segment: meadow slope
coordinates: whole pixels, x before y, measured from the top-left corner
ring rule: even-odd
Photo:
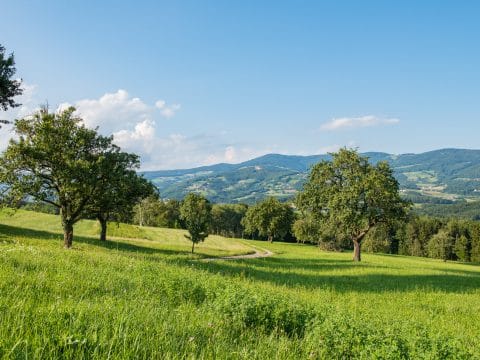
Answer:
[[[62,248],[59,221],[55,216],[22,211],[13,213],[3,211],[0,215],[0,357],[10,359],[23,357],[44,358],[242,358],[246,359],[331,358],[480,358],[480,268],[475,265],[399,256],[365,254],[362,263],[351,263],[351,254],[323,252],[312,246],[261,242],[209,237],[198,249],[198,254],[192,256],[182,231],[137,227],[122,225],[114,230],[115,238],[105,243],[96,240],[97,229],[94,222],[83,222],[77,226],[73,250],[67,251]],[[252,245],[275,252],[273,257],[230,261],[200,262],[198,258],[252,252]]]

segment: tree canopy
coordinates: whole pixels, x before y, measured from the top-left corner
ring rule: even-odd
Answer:
[[[211,217],[211,205],[208,200],[201,195],[193,193],[189,193],[184,199],[180,207],[180,216],[184,223],[186,228],[189,232],[189,235],[185,235],[185,237],[192,241],[192,254],[196,243],[203,242],[208,235],[209,228]]]
[[[104,158],[99,169],[99,180],[92,198],[86,207],[85,213],[90,217],[95,217],[100,223],[101,227],[100,240],[106,240],[107,225],[108,221],[129,221],[133,215],[133,208],[138,201],[149,196],[156,194],[156,189],[149,181],[138,175],[135,170],[141,165],[137,155],[120,151],[119,147],[112,145],[103,154]]]
[[[12,79],[16,72],[14,56],[13,53],[8,55],[5,53],[5,49],[0,43],[0,109],[5,110],[21,105],[15,102],[14,97],[22,94],[21,82],[20,80]],[[5,123],[4,119],[1,123]]]
[[[281,240],[290,232],[292,224],[294,220],[294,214],[292,209],[288,204],[282,203],[276,198],[270,197],[253,206],[248,209],[242,223],[245,227],[245,232],[248,234],[253,234],[256,232],[261,236],[266,236],[270,243],[274,240]]]
[[[378,224],[392,222],[404,218],[409,204],[402,200],[399,194],[399,186],[388,163],[380,162],[375,165],[369,163],[367,157],[360,156],[357,151],[345,148],[333,154],[331,161],[322,161],[314,166],[311,171],[302,191],[297,196],[297,205],[299,209],[310,214],[320,225],[320,236],[334,236],[338,239],[350,238],[353,242],[354,248],[354,261],[361,261],[360,249],[362,240],[369,231]]]
[[[49,113],[45,108],[32,116],[14,121],[14,129],[19,139],[12,139],[0,160],[2,182],[8,185],[11,193],[19,197],[28,197],[51,204],[59,209],[64,233],[64,244],[67,249],[72,246],[73,234],[73,226],[82,216],[87,205],[93,198],[106,175],[103,169],[108,158],[105,154],[113,151],[112,138],[101,136],[94,130],[86,128],[82,123],[82,119],[74,115],[75,109],[72,107],[58,113]]]

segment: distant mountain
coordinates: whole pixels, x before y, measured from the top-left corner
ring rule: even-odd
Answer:
[[[292,198],[302,186],[312,165],[322,160],[329,159],[329,155],[296,156],[292,155],[269,154],[237,164],[219,164],[189,169],[153,171],[143,172],[144,176],[158,187],[163,198],[182,198],[190,191],[202,193],[214,202],[236,203],[238,202],[253,203],[267,196],[273,196],[283,199]],[[443,149],[423,153],[395,155],[378,152],[370,152],[362,154],[368,156],[371,162],[388,161],[393,168],[404,195],[417,203],[440,203],[451,202],[461,199],[473,200],[480,199],[480,150],[452,149]]]

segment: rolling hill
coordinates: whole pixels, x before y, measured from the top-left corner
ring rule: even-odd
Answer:
[[[267,196],[273,196],[283,199],[292,198],[302,186],[308,175],[309,167],[322,160],[328,159],[329,155],[298,156],[292,155],[268,154],[239,164],[219,164],[189,169],[153,171],[143,172],[144,176],[157,186],[163,198],[182,198],[190,191],[201,193],[214,202],[223,203],[253,203]],[[370,152],[362,154],[368,156],[371,162],[388,161],[394,169],[404,195],[417,203],[449,203],[461,200],[480,200],[480,150],[456,149],[442,149],[423,153],[394,155],[380,152]]]

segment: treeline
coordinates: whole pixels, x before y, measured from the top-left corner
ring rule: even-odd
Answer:
[[[434,217],[449,218],[453,217],[458,218],[469,220],[480,220],[480,201],[474,201],[470,202],[464,201],[458,201],[452,204],[442,205],[444,204],[424,204],[420,207],[414,209],[415,213],[422,215],[426,215]]]
[[[209,213],[208,229],[210,234],[220,235],[225,237],[240,238],[247,237],[270,240],[284,240],[287,236],[291,236],[291,229],[294,219],[294,211],[288,204],[284,204],[273,198],[269,198],[250,207],[245,204],[212,204]],[[151,226],[181,229],[189,229],[181,215],[181,209],[184,202],[172,199],[163,200],[153,195],[142,200],[134,206],[132,223],[142,226]]]
[[[362,248],[367,252],[384,253],[434,258],[445,260],[455,260],[467,262],[480,262],[480,222],[453,218],[447,219],[412,215],[406,223],[398,223],[391,226],[380,225],[376,227],[366,235]],[[334,239],[321,239],[317,241],[305,241],[316,244],[325,249],[350,250],[351,246],[348,241],[339,242]]]

